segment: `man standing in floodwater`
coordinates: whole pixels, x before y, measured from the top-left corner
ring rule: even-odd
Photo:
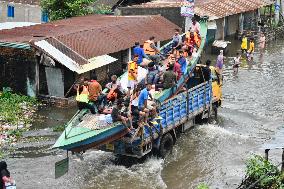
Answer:
[[[220,50],[220,54],[218,55],[217,60],[215,67],[218,74],[221,75],[222,75],[222,71],[224,62],[223,50]]]
[[[261,33],[259,41],[259,44],[260,54],[263,54],[265,46],[265,43],[266,39],[264,33]]]
[[[241,49],[242,53],[247,53],[247,48],[248,44],[247,46],[248,41],[246,35],[244,34],[243,33],[242,38]]]

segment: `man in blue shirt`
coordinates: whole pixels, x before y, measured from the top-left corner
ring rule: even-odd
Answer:
[[[156,111],[155,104],[156,103],[148,104],[148,95],[153,101],[153,99],[149,91],[151,90],[152,86],[151,84],[147,84],[145,88],[141,91],[139,96],[138,99],[138,106],[139,110],[145,112],[145,119],[144,121],[146,124],[149,116],[149,115],[150,110],[155,117],[156,115]]]
[[[138,99],[138,105],[139,109],[147,108],[147,103],[148,97],[149,95],[152,100],[152,97],[150,93],[148,92],[150,91],[152,86],[151,84],[147,84],[146,87],[147,88],[145,88],[141,91],[139,96]]]
[[[181,54],[177,56],[178,62],[181,66],[181,70],[184,75],[186,72],[187,67],[187,63],[186,59],[183,55],[183,50],[182,52],[181,50],[179,54]]]
[[[137,63],[138,65],[144,67],[142,66],[146,66],[143,62],[143,58],[148,58],[144,51],[144,49],[140,47],[140,46],[139,42],[135,42],[135,46],[133,50],[133,53],[138,55],[138,59]]]

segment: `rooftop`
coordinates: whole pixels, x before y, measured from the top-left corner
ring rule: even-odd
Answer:
[[[216,19],[231,15],[254,10],[259,8],[263,6],[272,4],[275,2],[272,0],[195,0],[195,14],[199,15],[200,16],[208,16],[212,19]],[[154,0],[154,1],[147,3],[132,6],[132,7],[139,8],[153,8],[174,7],[180,7],[182,6],[184,1],[182,0]]]
[[[87,64],[91,58],[120,51],[132,47],[136,41],[142,43],[150,37],[155,36],[157,41],[163,41],[172,37],[175,29],[180,28],[163,17],[158,15],[152,16],[117,16],[95,15],[91,15],[89,16],[79,17],[42,24],[0,31],[0,42],[21,43],[28,43],[35,44],[35,42],[43,41],[54,48],[54,47],[80,65]]]

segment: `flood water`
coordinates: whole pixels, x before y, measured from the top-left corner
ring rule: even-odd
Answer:
[[[198,125],[180,137],[174,147],[172,155],[164,160],[156,158],[148,158],[145,162],[128,167],[114,164],[114,154],[98,151],[90,151],[85,154],[83,161],[72,155],[68,174],[58,179],[54,180],[54,163],[67,155],[63,152],[46,149],[55,141],[56,136],[49,127],[57,121],[42,123],[37,131],[33,131],[34,135],[40,135],[44,133],[49,133],[49,141],[35,143],[35,145],[43,146],[41,150],[34,159],[27,155],[18,156],[8,159],[9,169],[17,182],[18,188],[22,189],[40,188],[44,189],[57,188],[78,188],[82,189],[115,188],[149,189],[153,188],[188,189],[195,188],[201,182],[207,183],[211,188],[228,189],[236,188],[245,174],[245,161],[253,154],[264,154],[264,151],[260,149],[262,144],[269,140],[284,124],[283,114],[284,110],[284,40],[278,40],[268,44],[265,54],[261,59],[257,53],[255,57],[255,63],[248,65],[244,62],[237,76],[233,76],[232,67],[227,61],[224,73],[223,104],[219,112],[218,123]],[[59,119],[68,119],[75,110],[70,111],[63,109],[52,115]],[[281,161],[281,153],[276,150],[271,152],[271,157],[276,163]],[[229,57],[234,55],[239,46],[239,42],[233,42],[230,47]],[[206,56],[215,60],[216,56]],[[47,113],[53,112],[50,109]]]

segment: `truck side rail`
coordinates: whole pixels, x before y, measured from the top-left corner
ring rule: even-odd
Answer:
[[[145,127],[144,130],[144,134],[143,138],[148,141],[150,138],[155,139],[161,135],[184,123],[189,119],[193,119],[197,115],[205,111],[210,107],[212,99],[212,81],[207,81],[196,86],[184,92],[177,94],[176,96],[165,101],[159,105],[159,114],[162,118],[160,124],[155,125],[151,128]]]

